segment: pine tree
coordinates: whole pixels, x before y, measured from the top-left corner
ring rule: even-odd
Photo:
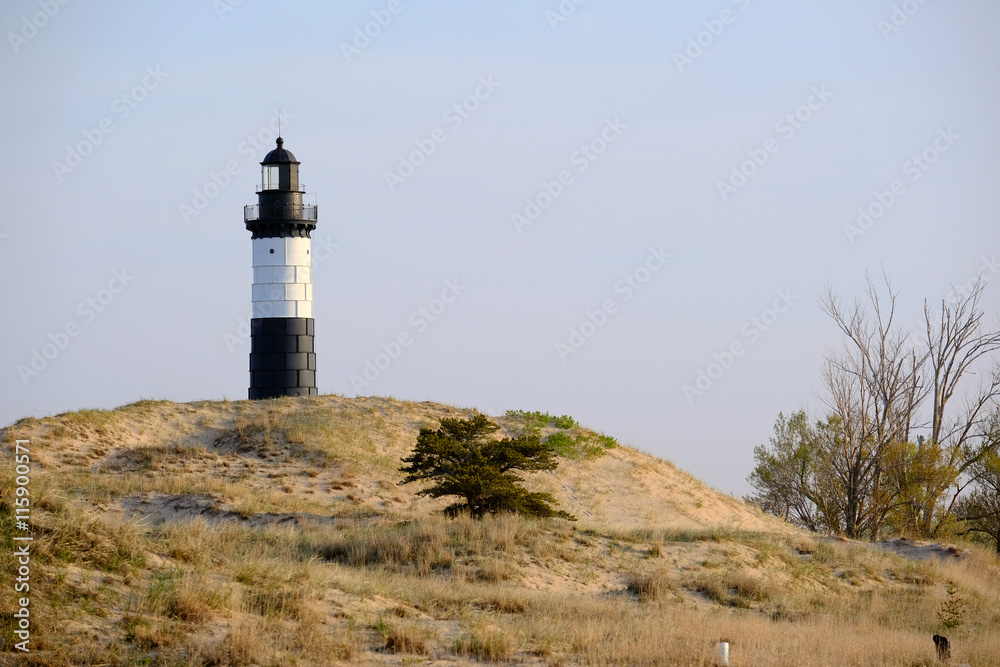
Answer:
[[[558,517],[574,519],[571,515],[554,507],[555,499],[548,493],[530,491],[522,486],[523,479],[516,471],[532,472],[555,469],[558,465],[553,448],[540,440],[539,436],[530,434],[515,438],[496,439],[491,437],[500,427],[483,415],[477,415],[469,419],[442,419],[438,429],[421,428],[413,454],[403,459],[404,484],[419,481],[432,481],[432,485],[417,493],[431,497],[455,496],[464,499],[445,508],[445,513],[452,517],[466,510],[477,520],[488,514],[512,512],[535,517]]]

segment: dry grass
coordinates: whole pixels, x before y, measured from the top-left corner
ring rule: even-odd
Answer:
[[[743,608],[760,608],[777,596],[772,584],[760,576],[743,571],[714,571],[695,574],[684,583],[685,588],[702,594],[715,604]]]
[[[385,640],[385,650],[399,654],[430,655],[432,647],[436,639],[436,632],[424,625],[412,622],[395,623],[386,621],[380,617],[372,628]]]
[[[5,449],[15,437],[32,439],[44,464],[33,471],[32,616],[37,648],[28,665],[267,665],[437,661],[583,665],[711,665],[714,643],[729,640],[734,664],[806,667],[810,665],[926,665],[933,655],[932,636],[947,618],[957,662],[1000,666],[1000,567],[995,557],[971,546],[961,560],[942,549],[943,559],[909,560],[867,545],[724,523],[687,527],[647,525],[527,520],[511,516],[448,520],[434,513],[441,506],[413,496],[415,489],[397,487],[399,461],[419,427],[434,425],[441,416],[467,416],[470,410],[380,399],[313,398],[294,400],[190,404],[144,401],[112,411],[89,411],[21,421],[1,432]],[[667,465],[618,447],[599,459],[582,458],[565,464],[603,484],[640,483],[651,470],[660,476]],[[153,507],[172,498],[205,499],[213,511],[176,511],[164,523],[127,517],[122,502]],[[9,650],[14,608],[9,596],[0,596],[0,650]],[[0,530],[12,533],[12,485],[0,479]],[[689,513],[714,500],[702,490],[690,498],[685,490],[675,501]],[[15,573],[9,559],[0,564],[0,588],[11,590]],[[572,494],[603,503],[600,488],[573,485]]]
[[[188,446],[180,444],[170,445],[149,445],[123,451],[119,456],[109,461],[106,467],[108,471],[141,472],[163,469],[165,465],[187,460],[195,461],[203,459],[215,460],[219,458],[217,453],[208,451],[204,446]]]
[[[508,661],[514,653],[515,642],[506,630],[492,625],[480,625],[471,629],[468,634],[456,641],[455,648],[457,653],[470,656],[480,661],[493,663]]]
[[[517,547],[532,542],[539,530],[537,525],[509,515],[476,521],[466,517],[452,520],[439,516],[431,516],[417,521],[409,520],[393,524],[383,521],[369,526],[316,531],[301,542],[302,546],[325,560],[355,566],[376,566],[423,575],[448,569],[458,565],[460,560],[481,557],[475,570],[480,579],[495,581],[509,579],[514,570],[503,562],[487,557],[494,554],[509,553]]]
[[[645,602],[665,599],[671,594],[677,594],[678,588],[670,573],[662,569],[658,569],[651,572],[639,572],[629,573],[626,577],[626,583],[625,590],[637,596],[639,600]]]
[[[585,665],[711,665],[713,644],[721,640],[730,641],[734,664],[807,667],[813,665],[892,665],[909,666],[920,664],[934,653],[930,635],[896,627],[879,627],[877,632],[865,631],[862,626],[827,617],[792,623],[776,621],[756,615],[738,615],[718,610],[696,610],[686,605],[675,604],[634,606],[622,601],[566,599],[555,600],[520,620],[516,627],[530,635],[528,640],[540,646],[559,647]],[[977,665],[996,665],[999,640],[987,633],[981,636],[975,646],[965,645],[960,659]]]
[[[36,562],[52,565],[63,563],[77,565],[107,572],[126,572],[143,564],[145,557],[145,540],[142,529],[135,522],[106,520],[88,514],[79,508],[68,508],[50,512],[41,512],[34,515],[32,523],[34,530],[31,551]]]
[[[304,593],[303,587],[295,587],[286,586],[251,590],[246,592],[245,599],[246,609],[263,617],[297,619],[301,618]]]

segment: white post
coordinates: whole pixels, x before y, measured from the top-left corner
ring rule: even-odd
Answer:
[[[719,665],[728,666],[730,665],[729,658],[729,642],[719,642],[717,645],[717,657]]]

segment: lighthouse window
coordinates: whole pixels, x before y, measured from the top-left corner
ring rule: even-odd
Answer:
[[[278,165],[264,165],[262,169],[262,186],[264,190],[279,189],[279,169]]]
[[[275,250],[273,248],[269,250],[269,252],[270,254],[274,254]]]

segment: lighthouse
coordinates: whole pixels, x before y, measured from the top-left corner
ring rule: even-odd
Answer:
[[[262,178],[257,190],[258,204],[245,206],[245,225],[252,235],[252,257],[253,271],[249,399],[317,395],[311,277],[311,234],[317,223],[317,206],[303,204],[304,187],[299,181],[299,163],[291,152],[283,147],[283,138],[276,139],[276,148],[267,154],[261,164]]]

